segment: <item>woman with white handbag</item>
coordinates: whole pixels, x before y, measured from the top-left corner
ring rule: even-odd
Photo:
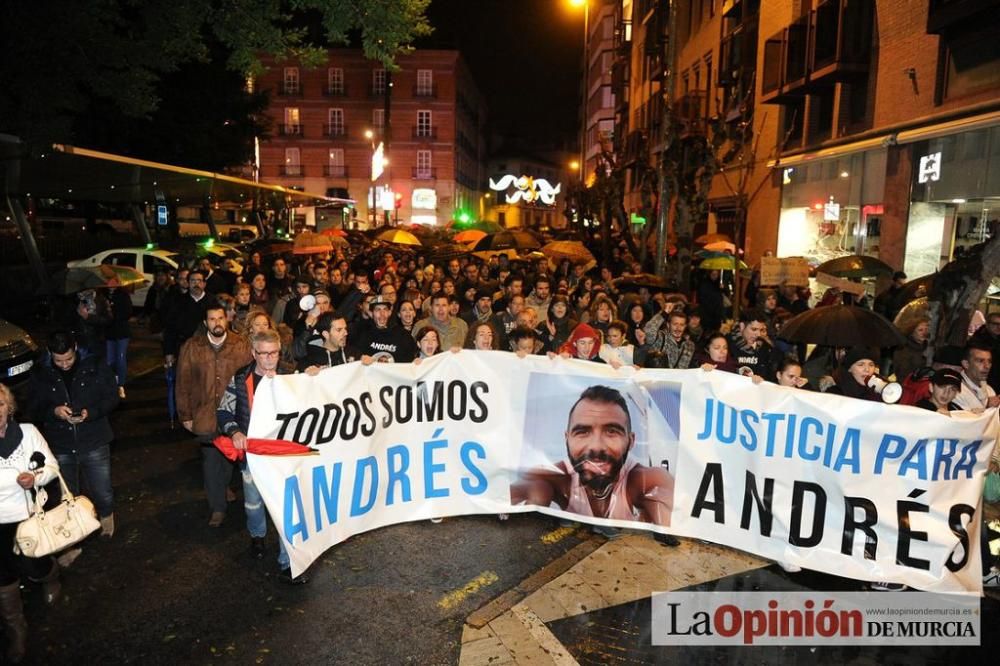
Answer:
[[[42,584],[46,602],[51,605],[58,599],[60,589],[58,565],[52,557],[30,558],[15,552],[15,538],[19,523],[28,518],[31,512],[26,492],[32,488],[39,489],[58,476],[58,463],[41,434],[33,425],[17,423],[12,417],[16,407],[14,396],[7,386],[0,384],[0,614],[6,626],[8,639],[6,658],[10,663],[19,663],[26,652],[27,626],[23,611],[19,582],[21,574]]]

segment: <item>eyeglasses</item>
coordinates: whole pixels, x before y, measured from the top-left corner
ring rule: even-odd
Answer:
[[[270,351],[260,351],[254,350],[254,354],[258,356],[269,357],[275,357],[280,354],[280,350]]]

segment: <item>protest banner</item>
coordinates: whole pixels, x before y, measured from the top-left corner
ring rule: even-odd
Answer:
[[[856,579],[898,581],[926,590],[977,593],[981,588],[978,508],[985,472],[997,435],[996,411],[948,416],[908,407],[892,406],[764,384],[722,372],[622,369],[582,361],[516,356],[508,353],[462,351],[411,364],[350,364],[307,375],[281,376],[261,382],[256,395],[249,434],[251,438],[295,441],[317,450],[312,456],[248,456],[251,472],[289,553],[293,573],[301,572],[329,547],[357,533],[402,522],[467,514],[536,511],[589,523],[638,528],[710,540],[770,558]]]
[[[761,286],[787,286],[808,287],[810,267],[807,260],[802,257],[786,257],[782,258],[772,257],[762,257],[760,266],[761,272]]]

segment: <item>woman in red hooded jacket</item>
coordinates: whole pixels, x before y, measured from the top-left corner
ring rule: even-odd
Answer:
[[[603,363],[598,354],[602,341],[602,337],[599,331],[587,324],[581,323],[574,328],[569,338],[559,349],[559,355],[568,358],[574,358]]]

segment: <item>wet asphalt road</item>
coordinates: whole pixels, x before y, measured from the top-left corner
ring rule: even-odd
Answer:
[[[293,588],[277,581],[277,538],[270,527],[268,555],[262,562],[249,557],[241,499],[232,505],[222,529],[207,528],[208,509],[203,497],[199,446],[180,428],[171,431],[166,419],[165,388],[161,373],[155,372],[131,384],[127,398],[112,420],[118,438],[113,447],[112,475],[116,494],[117,531],[111,541],[92,536],[85,544],[83,554],[64,575],[64,596],[54,608],[45,608],[38,590],[28,585],[23,594],[30,627],[29,662],[54,664],[141,663],[251,663],[456,664],[465,616],[579,543],[575,534],[548,545],[539,539],[556,527],[551,519],[533,514],[514,516],[505,524],[490,516],[448,519],[438,526],[425,521],[394,526],[357,536],[325,553],[310,569],[311,584]],[[491,582],[445,610],[437,602],[477,578]]]

